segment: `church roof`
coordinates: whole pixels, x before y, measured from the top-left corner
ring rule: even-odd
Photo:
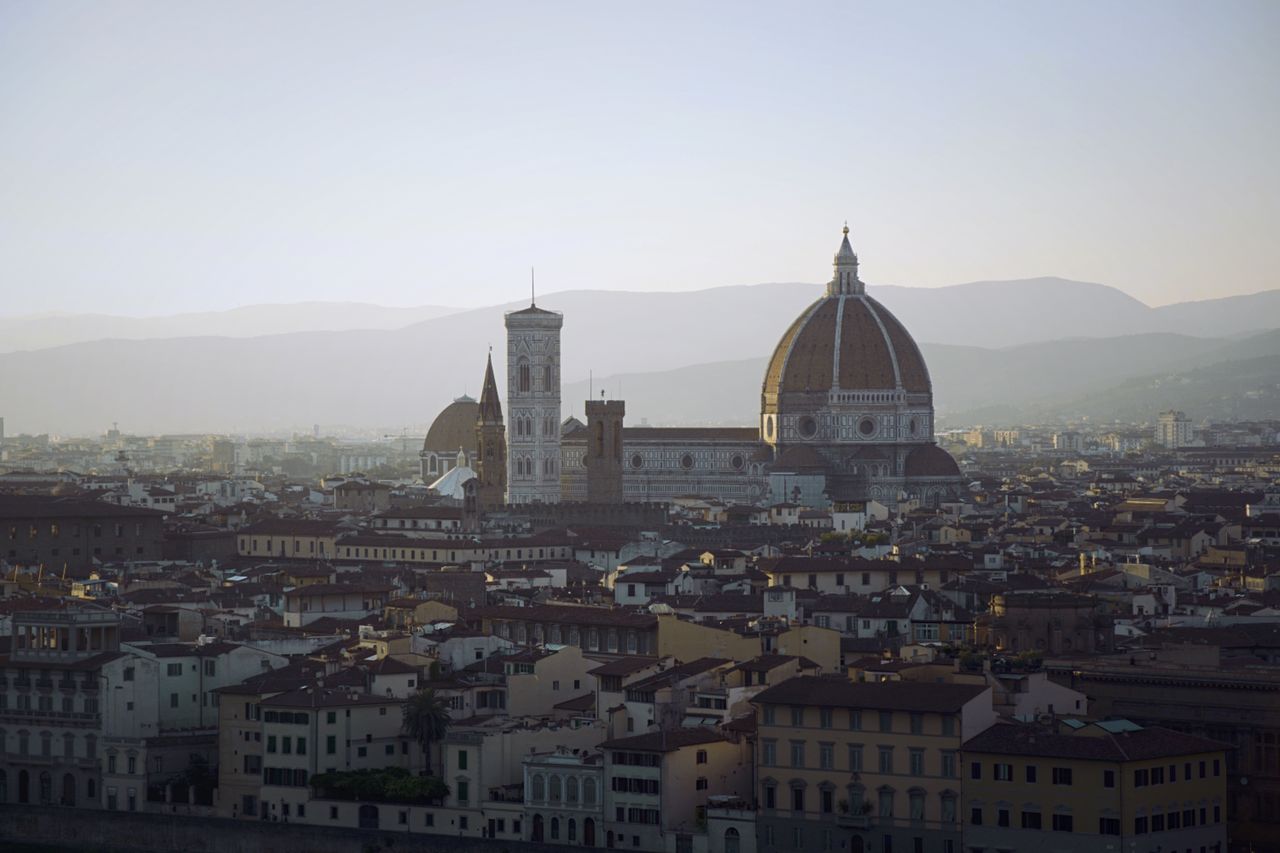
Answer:
[[[429,488],[442,496],[454,498],[459,500],[463,499],[463,484],[476,477],[475,473],[469,466],[456,466],[430,484]]]
[[[906,459],[904,469],[905,477],[958,477],[960,472],[956,462],[951,455],[941,448],[935,445],[925,445],[912,450]]]

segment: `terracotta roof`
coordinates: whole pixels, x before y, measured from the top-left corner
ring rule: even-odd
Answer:
[[[595,676],[626,676],[657,664],[659,660],[655,657],[630,656],[610,661],[587,671],[588,674]]]
[[[603,742],[601,748],[611,750],[670,752],[684,747],[726,741],[725,737],[715,730],[704,728],[684,728],[649,733]]]
[[[593,710],[595,706],[595,694],[591,693],[586,693],[581,696],[561,702],[553,706],[556,710],[562,710],[583,712]]]
[[[38,495],[0,495],[0,519],[88,518],[114,518],[163,517],[165,513],[158,510],[120,506],[96,500]]]
[[[801,676],[788,680],[757,695],[751,700],[753,704],[764,704],[838,707],[947,713],[957,712],[967,703],[990,688],[982,685],[955,684],[945,683],[889,682],[881,684],[854,683],[839,677]]]
[[[1057,734],[1031,724],[1000,723],[993,726],[966,742],[963,747],[966,752],[974,752],[1116,762],[1133,761],[1224,751],[1233,748],[1228,744],[1160,727],[1150,727],[1090,734]]]
[[[592,607],[553,605],[537,605],[526,607],[498,605],[477,608],[468,612],[468,619],[480,618],[501,619],[628,628],[655,628],[658,620],[655,615],[622,610]]]

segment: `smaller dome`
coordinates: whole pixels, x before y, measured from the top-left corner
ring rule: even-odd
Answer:
[[[424,440],[423,451],[454,455],[461,449],[473,454],[477,450],[476,427],[479,416],[479,404],[472,398],[465,395],[456,399],[443,409],[433,422]]]
[[[960,477],[960,472],[957,464],[950,454],[936,445],[925,445],[915,449],[906,457],[904,473],[906,477]]]

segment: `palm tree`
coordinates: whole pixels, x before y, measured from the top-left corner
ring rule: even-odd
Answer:
[[[408,698],[403,707],[402,732],[411,737],[423,748],[427,772],[431,773],[431,744],[443,739],[451,721],[447,700],[437,695],[433,689],[421,689]]]

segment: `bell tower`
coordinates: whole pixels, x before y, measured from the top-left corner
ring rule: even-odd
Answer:
[[[511,422],[507,432],[508,454],[508,504],[559,503],[561,499],[560,378],[560,342],[563,314],[542,309],[532,300],[528,308],[506,314],[507,346],[508,416]]]
[[[491,511],[502,506],[506,502],[507,482],[507,454],[506,431],[490,353],[488,359],[478,409],[476,429],[477,443],[476,461],[478,509],[482,512]]]

